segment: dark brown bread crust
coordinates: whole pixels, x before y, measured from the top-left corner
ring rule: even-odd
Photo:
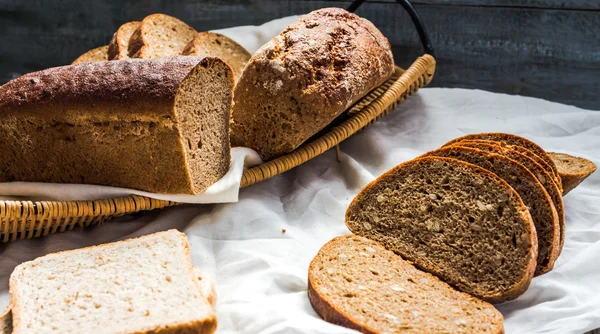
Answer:
[[[562,195],[564,196],[575,188],[589,176],[596,171],[597,168],[593,162],[584,158],[573,156],[563,153],[547,152],[555,162],[563,185],[563,190]]]
[[[247,146],[257,150],[263,159],[270,159],[293,150],[327,125],[353,103],[386,80],[393,73],[394,63],[389,42],[372,23],[342,9],[336,8],[327,8],[311,12],[289,26],[279,35],[259,49],[250,60],[237,84],[234,99],[232,130]]]
[[[196,65],[209,66],[212,61],[223,62],[214,58],[179,57],[159,60],[125,60],[89,63],[54,68],[25,75],[0,87],[0,144],[8,149],[7,158],[0,160],[0,182],[19,181],[98,184],[138,189],[158,193],[196,193],[186,166],[185,150],[179,130],[180,122],[173,107],[178,86]]]

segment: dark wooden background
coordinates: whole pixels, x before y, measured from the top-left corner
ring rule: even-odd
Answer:
[[[538,97],[600,111],[600,0],[415,0],[414,3],[430,33],[438,57],[438,71],[432,85],[442,87],[462,87]],[[351,1],[273,0],[206,1],[192,0],[142,0],[136,1],[102,0],[87,1],[73,0],[0,0],[0,84],[26,72],[69,63],[88,49],[107,44],[115,30],[124,22],[141,19],[148,14],[160,12],[176,16],[199,30],[217,29],[237,25],[260,24],[273,19],[294,14],[302,14],[321,7],[334,6],[347,7]],[[356,12],[373,21],[391,41],[398,64],[407,66],[421,51],[417,35],[408,17],[393,0],[369,1]]]

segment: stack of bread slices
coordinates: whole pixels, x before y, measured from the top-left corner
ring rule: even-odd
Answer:
[[[562,249],[565,231],[562,180],[569,176],[576,185],[595,170],[595,166],[581,158],[562,156],[563,163],[556,165],[557,154],[550,155],[536,144],[522,137],[501,133],[482,133],[460,137],[435,150],[393,168],[365,187],[353,200],[346,213],[346,225],[355,235],[335,238],[322,248],[311,264],[309,271],[309,297],[314,308],[325,320],[367,332],[474,332],[501,333],[503,329],[501,315],[488,303],[498,303],[515,299],[526,291],[533,277],[551,271]]]
[[[192,265],[189,252],[189,245],[185,235],[175,230],[170,230],[138,238],[86,248],[50,254],[22,264],[16,267],[10,278],[11,305],[0,318],[0,333],[133,333],[211,333],[215,331],[217,324],[214,308],[216,301],[215,285],[209,276]]]

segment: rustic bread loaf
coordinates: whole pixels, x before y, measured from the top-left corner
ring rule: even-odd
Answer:
[[[467,294],[457,291],[433,275],[420,271],[397,255],[375,242],[359,236],[350,235],[335,238],[323,246],[310,264],[308,276],[308,293],[310,302],[317,313],[326,321],[368,333],[503,333],[503,317],[494,307]]]
[[[549,169],[550,174],[555,178],[558,185],[562,192],[562,185],[558,171],[554,162],[545,150],[535,143],[523,137],[511,134],[503,133],[479,133],[477,134],[466,135],[455,139],[444,145],[447,146],[459,141],[470,140],[475,140],[479,139],[484,140],[489,140],[522,147],[530,151],[545,162],[545,167]],[[521,152],[526,154],[526,152]]]
[[[535,228],[528,210],[515,190],[498,176],[480,167],[454,159],[435,157],[424,157],[401,164],[387,172],[368,185],[354,198],[346,212],[346,226],[354,233],[382,243],[386,248],[395,252],[421,269],[433,274],[462,291],[490,302],[502,302],[516,298],[526,290],[535,271],[537,254],[537,238]]]
[[[542,185],[529,169],[516,161],[499,154],[486,152],[478,149],[458,146],[449,146],[428,153],[426,156],[436,156],[452,158],[473,164],[486,169],[500,177],[516,190],[531,214],[536,229],[538,249],[537,265],[535,275],[540,275],[551,270],[559,254],[560,244],[560,230],[558,216],[551,199]]]
[[[221,59],[227,63],[232,69],[235,75],[236,82],[239,79],[247,63],[251,57],[251,54],[243,47],[233,40],[221,34],[210,32],[199,32],[196,36],[185,48],[182,52],[182,55],[209,57],[216,57]]]
[[[198,289],[189,254],[189,245],[184,234],[172,230],[135,239],[47,255],[16,267],[10,278],[13,324],[13,333],[93,333],[102,328],[104,333],[213,333],[217,324],[215,314],[211,306]]]
[[[148,16],[143,19],[140,25],[133,33],[129,40],[128,51],[128,56],[132,58],[146,58],[144,59],[157,58],[172,57],[180,55],[186,46],[197,34],[196,30],[186,24],[178,19],[164,14],[154,14]]]
[[[133,22],[128,22],[120,26],[113,36],[108,46],[107,54],[108,56],[108,60],[115,60],[126,59],[130,58],[128,52],[129,41],[132,35],[140,26],[142,22],[136,21],[131,21]]]
[[[107,54],[108,50],[108,46],[102,46],[88,51],[80,56],[72,62],[72,65],[87,62],[105,61],[109,59]]]
[[[531,158],[521,153],[523,150],[517,151],[508,147],[515,147],[513,146],[499,146],[490,141],[484,141],[476,140],[474,141],[462,141],[455,144],[452,146],[457,146],[469,147],[506,156],[507,157],[520,163],[532,172],[544,187],[546,191],[551,198],[558,215],[560,232],[560,244],[559,255],[564,244],[565,234],[565,225],[564,206],[561,192],[553,177],[539,164]]]
[[[216,58],[178,57],[158,60],[142,60],[136,59],[89,63],[54,68],[29,74],[11,81],[0,88],[0,145],[5,148],[5,158],[0,159],[0,182],[19,181],[96,184],[138,189],[158,193],[176,193],[197,194],[218,180],[227,172],[230,162],[228,124],[232,97],[233,75],[228,65]]]
[[[389,42],[372,23],[342,9],[336,8],[326,8],[311,12],[289,26],[278,36],[260,48],[251,58],[236,86],[231,130],[247,146],[256,150],[262,158],[268,160],[293,150],[326,126],[351,105],[393,74],[394,64]]]
[[[562,153],[556,153],[550,152],[548,153],[555,163],[563,185],[563,196],[565,195],[575,188],[584,180],[596,170],[596,167],[594,163],[584,158],[574,156]]]

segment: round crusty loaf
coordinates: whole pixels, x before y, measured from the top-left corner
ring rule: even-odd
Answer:
[[[558,216],[551,199],[541,183],[526,167],[514,160],[498,154],[486,152],[478,149],[458,146],[449,146],[428,153],[427,156],[436,156],[452,158],[474,164],[490,171],[500,177],[516,190],[531,214],[536,230],[538,245],[538,255],[535,275],[540,275],[551,270],[559,254],[560,244],[560,230]]]
[[[511,134],[503,133],[480,133],[476,134],[472,134],[463,136],[455,139],[443,145],[448,146],[460,141],[469,140],[487,140],[504,143],[510,145],[516,145],[524,148],[528,151],[522,153],[529,155],[527,152],[531,152],[542,160],[544,161],[544,166],[556,180],[556,182],[561,190],[562,192],[562,185],[558,171],[554,162],[545,150],[535,143],[523,137]]]
[[[551,198],[558,215],[560,232],[560,242],[559,255],[564,244],[565,234],[565,225],[564,206],[561,192],[553,177],[543,167],[530,157],[522,153],[524,150],[517,150],[509,148],[514,146],[495,145],[493,141],[487,141],[475,140],[473,141],[462,141],[453,145],[454,146],[470,147],[493,153],[503,155],[521,164],[532,172],[544,187],[546,191]]]
[[[115,60],[126,59],[130,58],[128,54],[129,41],[132,35],[140,26],[142,22],[136,21],[131,21],[133,22],[128,22],[120,26],[113,36],[108,46],[108,60]]]
[[[102,47],[95,48],[88,51],[80,56],[72,62],[72,65],[87,62],[91,62],[104,61],[108,60],[107,52],[108,50],[108,46],[100,46]]]
[[[388,249],[394,251],[420,268],[435,275],[462,291],[490,302],[502,302],[516,298],[526,290],[535,271],[537,254],[537,238],[535,228],[528,210],[515,190],[498,176],[483,168],[454,159],[435,157],[423,157],[396,166],[365,187],[353,200],[346,212],[346,226],[354,233],[380,242]]]
[[[311,12],[289,26],[279,35],[259,49],[250,60],[236,86],[232,116],[232,130],[245,145],[256,150],[264,160],[268,160],[292,151],[330,123],[347,108],[371,90],[381,84],[393,74],[394,62],[389,42],[371,22],[339,8],[326,8]]]
[[[584,158],[574,156],[563,153],[556,153],[550,152],[548,153],[555,162],[563,185],[563,190],[562,195],[564,196],[579,185],[584,180],[596,170],[595,164],[591,161]]]
[[[128,47],[128,56],[131,58],[142,58],[146,59],[170,57],[181,55],[186,45],[196,36],[197,31],[179,19],[163,14],[153,14],[144,18],[138,28],[134,31],[129,40]]]
[[[492,305],[456,290],[433,275],[421,271],[397,255],[375,242],[359,236],[350,235],[335,238],[323,246],[310,264],[308,275],[308,297],[315,311],[326,321],[368,333],[503,333],[503,317]]]

